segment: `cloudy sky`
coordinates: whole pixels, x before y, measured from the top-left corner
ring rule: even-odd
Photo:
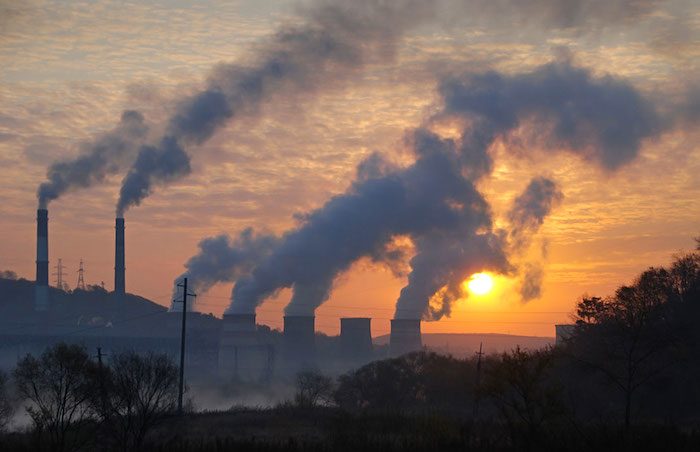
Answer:
[[[445,80],[481,80],[473,74],[496,74],[516,87],[538,78],[547,64],[566,68],[616,92],[634,93],[653,114],[653,120],[641,121],[636,108],[610,111],[612,93],[586,103],[586,124],[578,124],[574,141],[554,140],[557,118],[541,119],[543,108],[550,108],[548,85],[538,94],[543,106],[488,144],[495,165],[489,175],[474,182],[490,206],[494,231],[509,231],[513,227],[509,209],[534,176],[554,181],[561,194],[525,246],[509,257],[511,267],[486,297],[464,294],[453,304],[451,316],[423,325],[426,332],[498,332],[551,336],[556,322],[565,322],[582,294],[607,295],[648,266],[666,264],[674,253],[694,247],[693,237],[700,234],[700,20],[700,6],[691,0],[539,1],[366,1],[338,9],[344,2],[230,1],[181,2],[177,1],[1,1],[0,6],[0,270],[11,270],[28,279],[34,279],[37,190],[52,164],[88,154],[100,138],[116,128],[124,110],[141,112],[146,140],[157,148],[198,94],[249,73],[290,41],[296,31],[322,28],[345,44],[329,51],[329,61],[317,61],[320,50],[296,39],[291,81],[274,82],[254,99],[243,98],[240,113],[226,115],[207,135],[181,131],[190,169],[154,181],[150,195],[126,211],[127,290],[168,306],[174,281],[202,239],[224,233],[236,238],[246,227],[276,237],[304,226],[308,213],[357,186],[358,165],[375,153],[397,168],[408,168],[416,159],[412,131],[420,126],[445,139],[458,137],[463,123],[456,124],[444,92]],[[79,260],[85,260],[87,282],[113,287],[114,215],[123,180],[137,160],[137,151],[125,154],[88,188],[72,187],[49,204],[51,267],[61,257],[73,287]],[[336,276],[329,298],[316,312],[318,329],[337,333],[339,316],[372,316],[374,335],[386,333],[407,274],[392,268],[409,262],[387,262],[365,256]],[[609,121],[636,138],[631,150],[614,135],[610,151],[622,160],[599,159],[589,136],[606,136]],[[229,304],[233,281],[218,284],[198,297],[198,310],[220,315]],[[292,290],[282,289],[257,309],[259,322],[279,327]],[[524,273],[533,266],[543,271],[539,296],[525,302],[521,296]]]

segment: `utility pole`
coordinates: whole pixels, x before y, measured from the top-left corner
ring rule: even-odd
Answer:
[[[183,287],[183,298],[181,302],[183,303],[182,315],[181,334],[180,361],[179,386],[178,401],[178,412],[181,416],[183,412],[184,376],[185,348],[186,322],[187,302],[187,296],[196,297],[196,294],[188,294],[188,278],[185,277],[182,284],[176,285],[179,287]],[[178,300],[174,300],[174,302],[178,302]]]
[[[482,349],[483,344],[481,341],[480,344],[479,353],[476,353],[478,357],[477,362],[476,374],[475,387],[475,397],[473,415],[474,420],[476,420],[478,416],[480,397],[479,390],[480,392],[481,368],[481,363],[483,354]]]
[[[106,395],[104,383],[104,374],[103,361],[102,359],[103,355],[101,347],[97,347],[97,353],[99,373],[100,395],[102,414],[106,418],[108,415],[106,408]]]

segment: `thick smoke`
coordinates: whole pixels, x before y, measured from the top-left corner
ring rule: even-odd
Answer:
[[[154,185],[167,183],[190,172],[190,157],[186,151],[189,147],[204,143],[225,123],[236,116],[256,114],[262,104],[274,96],[307,96],[354,74],[368,63],[388,59],[395,53],[398,40],[404,32],[431,17],[434,3],[415,0],[389,2],[366,0],[368,1],[327,3],[309,11],[307,20],[303,25],[281,29],[262,50],[252,66],[223,65],[214,70],[204,90],[183,101],[169,121],[166,134],[158,145],[144,147],[123,181],[117,206],[117,215],[121,216],[130,206],[137,205],[152,192]]]
[[[520,296],[523,302],[531,301],[540,297],[542,292],[542,284],[544,276],[544,271],[540,263],[527,263],[524,268],[521,277],[521,281],[519,289]]]
[[[123,113],[119,124],[112,130],[98,137],[91,143],[83,145],[81,154],[73,160],[59,161],[51,165],[47,171],[47,181],[40,185],[37,194],[40,208],[45,209],[50,201],[56,199],[69,190],[80,188],[86,188],[101,182],[109,175],[114,174],[121,170],[136,153],[140,144],[146,139],[148,129],[144,123],[144,118],[139,112],[130,110]]]
[[[563,199],[563,195],[555,182],[545,177],[534,177],[523,192],[514,201],[508,215],[511,227],[510,232],[511,245],[517,250],[523,250],[529,243],[531,236],[537,232],[545,219],[551,212]]]
[[[554,151],[568,150],[609,170],[615,170],[634,159],[638,155],[642,141],[661,132],[664,124],[651,103],[644,99],[634,87],[622,80],[609,76],[596,78],[586,69],[573,67],[567,59],[545,65],[529,74],[505,75],[496,72],[450,77],[442,82],[439,89],[445,103],[445,114],[475,118],[474,128],[502,135],[529,120],[537,124],[537,137],[547,149]]]
[[[615,169],[636,155],[643,139],[654,134],[659,125],[655,112],[630,85],[610,77],[596,78],[586,71],[572,67],[567,60],[546,65],[530,73],[511,76],[492,73],[453,77],[441,84],[445,107],[443,115],[465,118],[465,130],[459,140],[444,139],[424,129],[415,130],[410,143],[416,157],[415,163],[404,169],[391,168],[374,156],[360,165],[360,174],[347,193],[333,198],[321,208],[309,214],[302,225],[284,235],[279,245],[246,276],[239,279],[234,288],[229,312],[240,313],[253,312],[258,305],[281,288],[290,287],[295,291],[286,314],[310,315],[329,295],[336,276],[360,258],[374,255],[397,235],[408,235],[413,239],[416,254],[411,261],[411,271],[397,304],[396,318],[436,319],[448,314],[453,302],[461,296],[461,283],[473,272],[488,269],[500,273],[513,271],[506,254],[507,235],[493,230],[489,205],[473,185],[475,181],[489,174],[493,165],[489,150],[493,141],[528,121],[547,133],[545,143],[550,151],[569,150],[608,169]],[[513,237],[520,242],[535,231],[561,196],[553,181],[536,177],[516,202],[510,217],[514,227]]]
[[[223,125],[234,116],[255,114],[262,103],[274,95],[308,95],[355,74],[368,62],[391,59],[403,33],[438,16],[441,23],[463,23],[467,26],[483,26],[489,29],[506,28],[511,31],[515,22],[518,29],[542,32],[589,33],[608,27],[637,23],[642,18],[657,15],[664,0],[537,0],[525,2],[517,0],[406,0],[390,2],[380,0],[332,1],[312,2],[305,12],[305,24],[280,29],[248,66],[222,65],[214,70],[202,91],[181,101],[169,120],[165,135],[152,146],[144,146],[123,182],[117,209],[119,217],[130,206],[139,204],[153,189],[154,185],[167,183],[190,172],[189,155],[184,151],[207,140]],[[39,187],[38,196],[41,209],[70,189],[86,188],[103,181],[106,176],[121,171],[144,142],[146,130],[140,113],[128,110],[115,130],[99,137],[75,160],[54,163],[48,170],[48,180]]]
[[[546,218],[551,212],[563,199],[563,195],[555,182],[544,177],[534,177],[523,192],[514,201],[508,215],[510,223],[510,242],[511,250],[516,253],[523,253],[530,244],[532,236],[537,233]],[[541,288],[544,275],[542,264],[538,262],[528,262],[520,270],[520,285],[519,290],[523,303],[540,297],[542,291]]]
[[[419,129],[415,133],[417,161],[405,169],[394,169],[384,174],[385,164],[374,157],[361,164],[360,176],[347,193],[333,198],[319,209],[308,214],[301,226],[285,234],[279,246],[247,276],[239,279],[233,291],[233,302],[228,312],[237,313],[253,312],[260,303],[281,288],[293,287],[294,293],[285,313],[292,315],[308,315],[329,297],[335,277],[360,258],[381,256],[384,249],[397,236],[419,237],[428,234],[438,234],[442,231],[472,231],[490,227],[490,216],[486,202],[470,182],[462,177],[455,143],[449,140],[442,140],[426,130]]]
[[[175,280],[175,284],[181,282],[184,277],[188,277],[188,287],[201,296],[217,283],[234,281],[242,275],[250,272],[255,265],[271,252],[278,240],[274,235],[261,233],[256,234],[251,228],[247,228],[234,239],[224,234],[204,239],[198,243],[199,252],[185,263],[186,271]],[[175,295],[178,289],[174,289]]]

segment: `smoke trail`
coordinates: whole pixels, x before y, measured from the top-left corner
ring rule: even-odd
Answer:
[[[563,195],[554,181],[543,177],[534,177],[523,192],[515,199],[511,208],[507,215],[510,222],[509,240],[512,252],[523,253],[529,245],[532,237],[539,229],[554,207],[561,203]],[[540,297],[542,291],[541,287],[544,276],[543,264],[537,262],[528,262],[520,271],[520,283],[519,290],[523,303]],[[546,250],[543,249],[543,257]]]
[[[395,52],[397,43],[404,32],[431,17],[434,3],[415,0],[392,2],[366,0],[360,2],[324,3],[310,12],[304,25],[281,29],[262,50],[255,63],[249,67],[223,65],[215,69],[211,75],[206,89],[183,101],[169,121],[166,133],[158,145],[144,147],[123,181],[117,206],[117,215],[121,216],[130,206],[137,205],[152,192],[154,185],[167,183],[190,171],[189,156],[185,150],[191,146],[202,144],[230,119],[240,115],[255,115],[262,103],[274,96],[307,96],[350,77],[370,62],[390,59]]]
[[[531,301],[540,297],[542,292],[542,284],[544,276],[544,271],[541,264],[537,263],[527,263],[525,266],[521,279],[519,290],[520,295],[523,302]]]
[[[415,132],[414,144],[418,160],[412,165],[403,169],[391,169],[384,174],[385,166],[376,156],[362,163],[359,177],[346,194],[334,197],[323,206],[307,215],[303,224],[283,236],[279,246],[248,275],[239,279],[234,287],[231,306],[227,312],[234,313],[253,312],[261,302],[281,288],[293,287],[294,293],[285,313],[292,315],[307,315],[328,298],[336,276],[362,257],[379,257],[394,237],[407,235],[413,237],[442,230],[449,231],[461,225],[475,229],[489,226],[490,218],[486,203],[471,183],[462,177],[454,141],[440,139],[428,131],[420,129]]]
[[[335,197],[305,218],[305,223],[284,235],[279,245],[247,275],[237,280],[228,312],[253,312],[262,301],[283,287],[293,287],[294,293],[286,314],[309,315],[328,298],[335,278],[359,258],[374,255],[397,235],[408,235],[414,240],[416,253],[412,260],[408,284],[402,291],[397,304],[396,318],[421,318],[434,320],[449,314],[452,303],[461,295],[460,284],[472,273],[487,269],[502,273],[514,270],[507,259],[505,235],[492,229],[490,207],[472,183],[490,173],[493,163],[488,149],[495,139],[505,135],[525,121],[533,121],[539,130],[545,130],[549,151],[569,150],[608,169],[615,169],[636,155],[643,139],[653,135],[660,127],[655,112],[629,84],[607,77],[595,78],[587,71],[572,67],[567,60],[546,65],[530,73],[505,77],[494,72],[447,79],[441,86],[445,106],[444,115],[466,118],[465,130],[459,140],[443,139],[424,129],[417,129],[409,142],[417,158],[411,166],[401,169],[383,167],[381,159],[374,156],[361,164],[358,178],[345,195]],[[553,181],[536,177],[515,203],[510,217],[513,225],[512,237],[520,244],[537,229],[561,195]]]
[[[120,123],[112,130],[98,137],[91,143],[82,145],[83,151],[79,156],[72,160],[57,162],[51,165],[47,171],[47,181],[40,184],[37,194],[40,209],[45,209],[50,201],[56,199],[66,192],[78,188],[86,188],[101,182],[109,175],[117,173],[137,151],[140,144],[146,137],[148,129],[140,112],[128,110],[123,112]]]
[[[544,220],[563,199],[563,195],[553,180],[543,177],[534,177],[523,192],[514,201],[508,215],[511,226],[510,233],[511,244],[515,250],[523,250],[529,243],[531,236],[538,231]]]
[[[303,25],[281,28],[249,66],[221,65],[213,71],[204,91],[181,101],[169,120],[165,135],[152,146],[143,147],[140,152],[147,155],[138,158],[123,181],[117,212],[120,217],[128,207],[137,204],[152,191],[154,185],[167,183],[190,172],[188,149],[209,139],[222,125],[235,116],[255,114],[261,104],[274,95],[309,95],[354,75],[368,62],[390,59],[405,32],[436,17],[442,22],[464,21],[467,26],[480,25],[492,29],[503,28],[512,29],[514,22],[523,30],[542,32],[589,33],[611,26],[626,26],[658,12],[663,0],[614,0],[603,2],[592,0],[537,0],[526,2],[514,0],[406,0],[391,2],[376,0],[358,0],[353,2],[327,1],[312,2]],[[128,110],[115,130],[96,139],[81,156],[72,161],[54,163],[47,172],[48,181],[41,184],[38,193],[40,209],[69,190],[89,187],[104,180],[106,176],[120,171],[144,141],[146,132],[140,113]]]
[[[586,69],[573,67],[567,59],[545,65],[530,73],[511,75],[504,75],[494,72],[450,77],[442,81],[439,90],[445,104],[444,114],[476,119],[475,129],[503,134],[530,120],[538,124],[537,137],[547,149],[557,152],[564,150],[572,152],[609,170],[616,170],[637,157],[643,139],[659,134],[665,126],[652,104],[643,98],[634,87],[622,80],[608,76],[596,78]]]
[[[242,275],[247,273],[260,261],[271,252],[278,240],[274,235],[261,233],[256,234],[252,228],[246,228],[235,239],[224,234],[204,239],[198,243],[199,252],[185,263],[186,271],[174,280],[174,296],[178,293],[176,284],[187,276],[189,286],[197,295],[202,295],[217,283],[234,281]]]

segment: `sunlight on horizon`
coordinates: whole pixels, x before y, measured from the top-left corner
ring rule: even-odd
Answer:
[[[494,285],[494,281],[490,274],[483,272],[472,274],[469,280],[464,283],[465,287],[474,295],[485,295],[491,292]]]

